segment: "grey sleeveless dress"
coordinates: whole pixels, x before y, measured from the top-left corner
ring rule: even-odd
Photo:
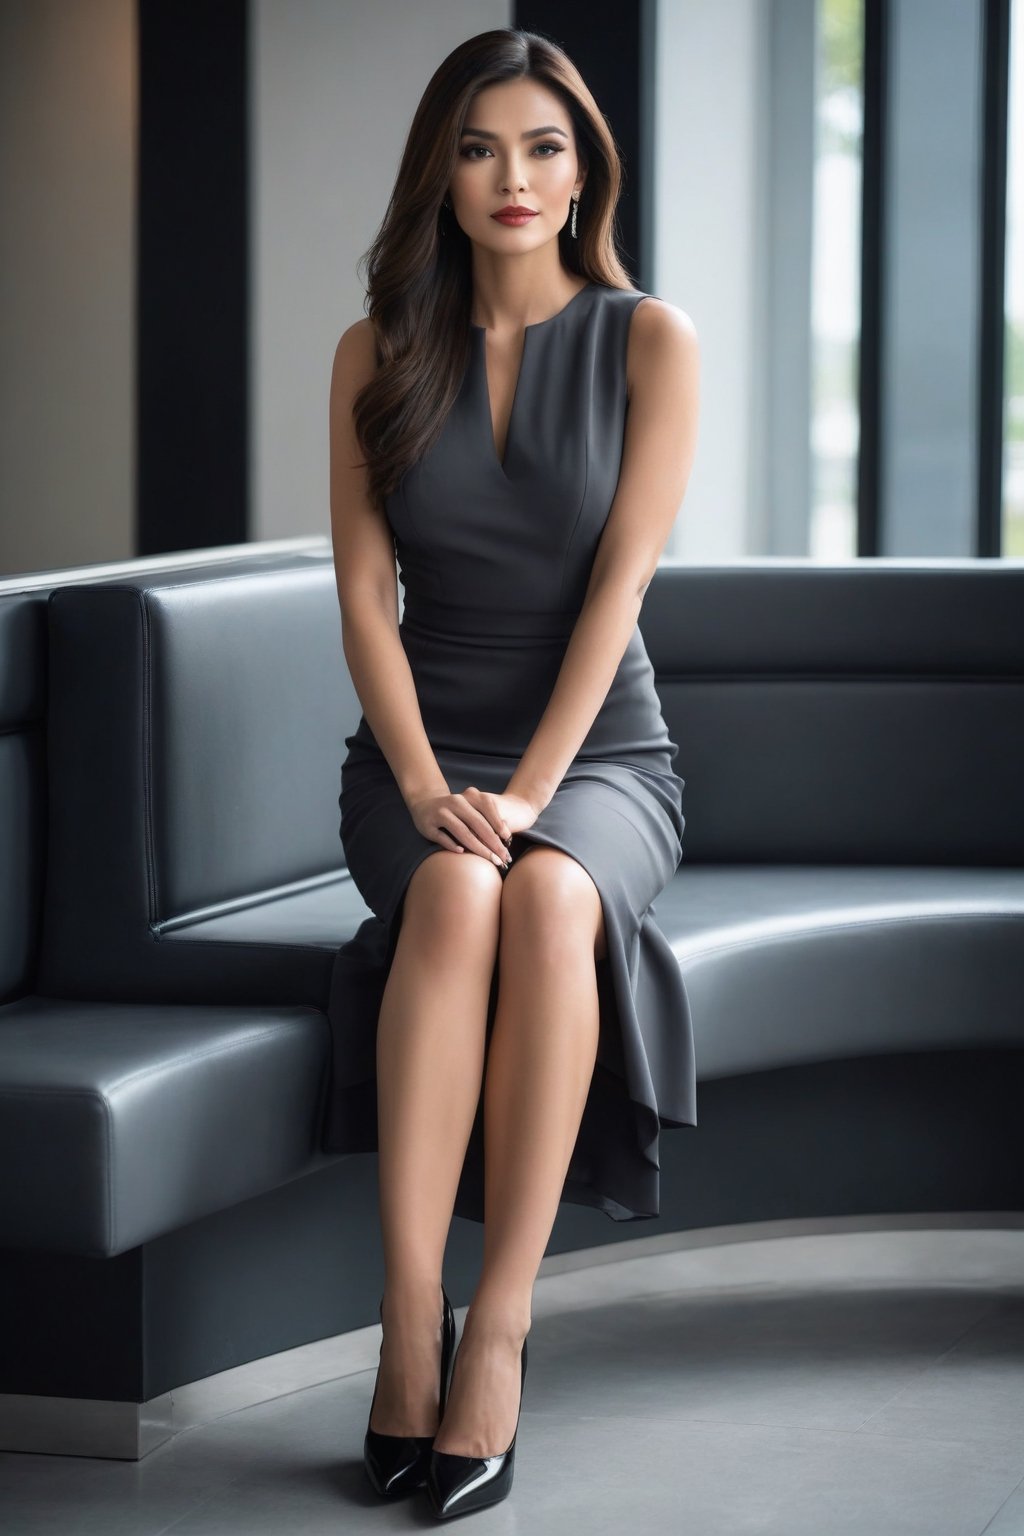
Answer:
[[[612,505],[620,469],[626,413],[626,354],[631,314],[645,294],[590,282],[554,317],[527,327],[503,463],[498,461],[490,417],[483,328],[473,326],[471,356],[459,394],[439,438],[387,501],[405,595],[401,633],[429,741],[450,788],[503,792],[545,709],[584,596],[601,533]],[[636,626],[599,715],[551,800],[530,828],[512,837],[513,865],[529,844],[549,845],[571,856],[590,873],[603,902],[608,954],[596,963],[601,1022],[597,1062],[562,1197],[625,1222],[659,1215],[659,1128],[696,1125],[695,1065],[690,1013],[678,962],[656,920],[655,903],[682,858],[682,779],[672,769],[679,749],[669,736],[641,632]],[[350,875],[372,914],[336,955],[328,1010],[334,1050],[321,1145],[330,1152],[377,1149],[375,1037],[381,998],[397,940],[408,880],[425,857],[449,852],[417,831],[386,760],[362,716],[341,768],[340,833]],[[483,1221],[483,1119],[481,1098],[459,1188],[456,1214]],[[497,995],[496,965],[487,1022],[489,1041]]]

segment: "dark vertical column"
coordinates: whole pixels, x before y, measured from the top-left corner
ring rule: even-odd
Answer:
[[[244,541],[248,535],[248,81],[246,0],[139,0],[139,126],[137,259],[136,510],[139,555]]]
[[[980,306],[978,422],[978,492],[975,554],[997,558],[1002,552],[1002,485],[1004,414],[1005,273],[1010,30],[1010,0],[985,0],[983,15],[983,71],[982,202],[980,224]]]
[[[656,226],[654,211],[657,136],[656,93],[658,32],[657,24],[658,0],[639,0],[639,64],[636,81],[638,131],[636,163],[633,178],[637,194],[636,271],[639,288],[649,292],[657,291],[654,261]]]
[[[604,114],[621,151],[624,167],[624,184],[616,218],[620,255],[634,282],[643,289],[649,281],[652,252],[646,242],[650,228],[647,207],[651,165],[644,166],[642,152],[650,155],[648,113],[652,81],[645,72],[653,63],[653,6],[646,0],[636,5],[623,5],[620,0],[590,0],[583,6],[576,0],[537,0],[533,3],[513,4],[512,25],[541,33],[566,51],[578,68]]]
[[[857,556],[879,555],[880,505],[881,426],[884,416],[882,358],[882,327],[884,320],[885,195],[887,156],[888,42],[890,34],[890,12],[887,0],[865,0],[861,255],[861,329],[859,355],[858,402],[860,427],[857,486]]]

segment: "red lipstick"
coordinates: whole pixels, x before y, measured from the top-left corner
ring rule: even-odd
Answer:
[[[507,205],[491,216],[496,220],[511,226],[517,226],[524,225],[537,215],[537,211],[523,205]]]

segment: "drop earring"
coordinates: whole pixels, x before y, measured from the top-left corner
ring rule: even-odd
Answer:
[[[577,238],[577,212],[580,194],[575,192],[572,199],[571,237]]]

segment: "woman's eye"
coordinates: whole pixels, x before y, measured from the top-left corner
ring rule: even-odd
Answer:
[[[472,145],[461,149],[461,155],[466,158],[476,158],[474,151],[481,150],[487,154],[491,153],[485,145]],[[542,149],[550,150],[556,153],[562,152],[563,146],[552,143],[545,143],[535,146],[533,154]],[[550,158],[551,156],[545,155],[541,158]]]

